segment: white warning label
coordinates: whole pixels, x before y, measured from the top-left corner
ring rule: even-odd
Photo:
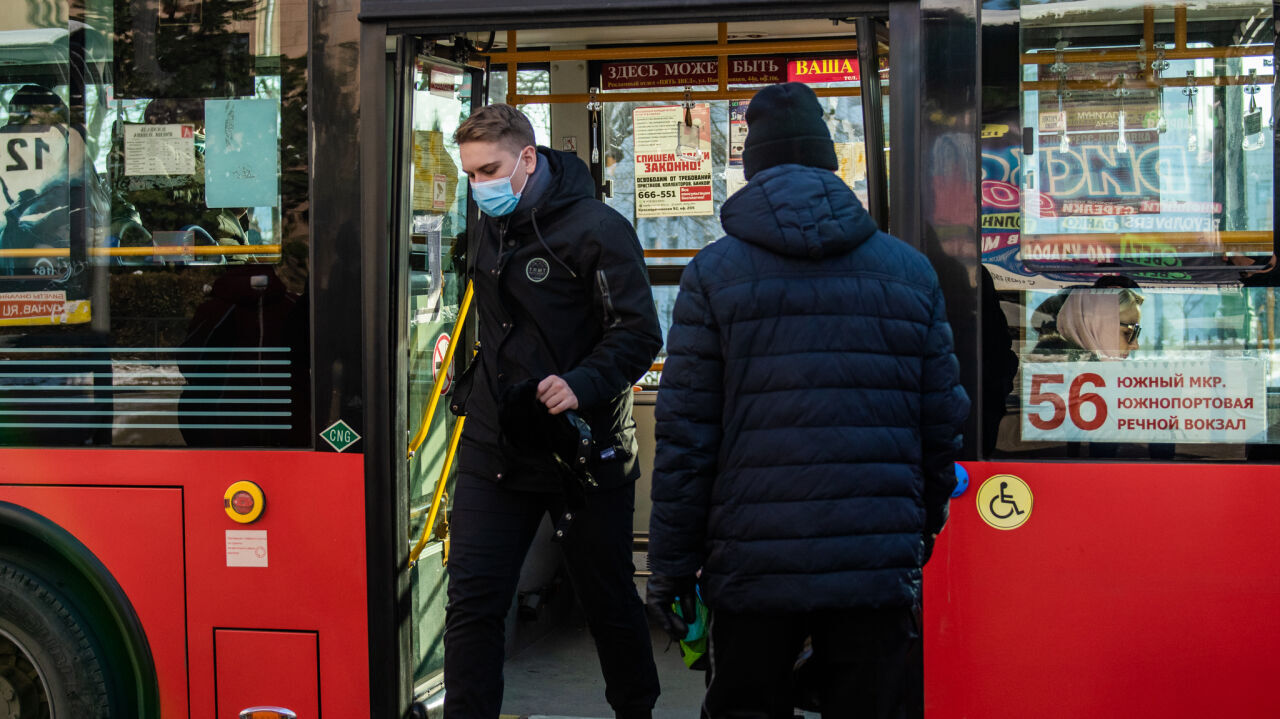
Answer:
[[[268,567],[268,555],[267,532],[263,530],[226,530],[226,566],[231,567]]]

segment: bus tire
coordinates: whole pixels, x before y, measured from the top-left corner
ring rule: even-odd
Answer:
[[[16,710],[19,719],[40,717],[101,719],[111,716],[109,695],[100,653],[92,632],[52,583],[22,567],[0,558],[0,710],[9,702],[9,713],[1,712],[7,718]]]

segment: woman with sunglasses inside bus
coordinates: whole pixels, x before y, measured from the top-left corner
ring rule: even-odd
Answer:
[[[1058,311],[1054,331],[1041,337],[1032,352],[1039,355],[1064,355],[1071,360],[1118,360],[1127,358],[1132,351],[1138,348],[1141,331],[1141,307],[1145,298],[1132,288],[1078,288],[1069,293]]]

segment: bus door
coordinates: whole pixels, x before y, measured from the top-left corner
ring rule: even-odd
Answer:
[[[934,257],[948,247],[976,248],[965,240],[977,214],[976,143],[972,97],[975,69],[973,12],[938,12],[908,0],[878,4],[818,3],[801,9],[785,4],[630,2],[604,10],[593,2],[574,3],[547,29],[530,9],[513,5],[468,11],[434,6],[430,15],[409,11],[404,3],[364,0],[361,18],[389,48],[387,123],[368,111],[361,140],[379,146],[381,128],[389,128],[394,290],[388,294],[394,326],[391,364],[397,368],[396,414],[413,453],[407,454],[398,430],[387,443],[392,465],[403,465],[396,492],[407,554],[422,550],[398,586],[396,628],[375,620],[373,630],[407,655],[400,677],[414,686],[413,699],[432,706],[440,699],[447,543],[449,445],[456,425],[443,403],[429,412],[433,384],[448,392],[447,346],[458,346],[453,363],[459,373],[473,346],[453,329],[457,317],[467,315],[461,269],[453,259],[468,218],[465,177],[451,135],[465,115],[484,100],[512,104],[530,116],[539,144],[576,153],[595,174],[598,197],[633,223],[643,250],[665,336],[682,270],[698,252],[723,234],[718,215],[725,200],[745,184],[741,158],[747,103],[763,85],[794,80],[810,83],[822,102],[841,163],[839,172],[879,224]],[[636,416],[643,470],[636,492],[636,567],[643,576],[653,442],[653,405],[662,368],[662,356],[637,384]],[[520,610],[508,618],[508,654],[518,653],[562,608],[540,610],[537,581],[555,545],[535,539],[520,582]],[[945,291],[963,293],[973,290],[968,273],[944,276]],[[519,625],[521,615],[540,618],[534,625]],[[678,660],[668,668],[691,676]]]
[[[682,271],[702,248],[723,235],[719,214],[724,202],[746,184],[742,161],[746,111],[752,96],[764,85],[795,80],[811,85],[820,99],[840,163],[838,172],[882,226],[887,225],[886,125],[889,66],[886,15],[865,15],[833,23],[827,19],[793,19],[783,26],[764,27],[768,23],[720,22],[683,25],[641,25],[622,32],[615,28],[537,29],[495,33],[492,51],[482,54],[490,65],[489,100],[520,106],[557,149],[574,151],[589,164],[598,182],[598,197],[631,222],[642,245],[664,338],[669,328]],[[645,555],[650,512],[649,489],[654,447],[654,406],[665,353],[660,353],[650,371],[636,381],[635,409],[642,475],[637,487],[634,521],[638,575],[647,576]],[[592,37],[611,46],[581,48],[582,39]],[[514,67],[518,81],[507,81]]]
[[[478,70],[430,55],[430,45],[409,41],[398,65],[402,86],[397,107],[396,163],[394,229],[397,274],[395,291],[399,373],[396,407],[408,432],[393,439],[407,491],[408,533],[403,539],[409,555],[407,586],[402,589],[410,603],[411,638],[410,663],[414,688],[424,695],[436,692],[442,682],[445,574],[448,552],[447,532],[452,482],[452,462],[462,425],[448,408],[452,387],[471,356],[471,328],[457,320],[466,314],[463,297],[467,292],[464,263],[468,209],[468,184],[452,135],[481,101],[482,75]]]
[[[592,170],[600,199],[633,223],[644,251],[664,334],[669,326],[681,271],[699,250],[723,234],[718,213],[725,200],[746,184],[742,164],[746,106],[760,86],[793,78],[811,83],[822,101],[841,162],[839,173],[884,224],[887,204],[884,122],[888,59],[884,17],[867,17],[833,24],[827,19],[794,20],[786,31],[772,30],[769,43],[751,42],[763,29],[748,25],[733,30],[747,40],[729,45],[730,22],[628,28],[624,48],[580,48],[583,37],[613,38],[619,34],[610,28],[495,31],[493,40],[405,38],[402,42],[422,50],[399,60],[404,104],[394,110],[404,129],[396,134],[398,258],[408,268],[399,276],[405,326],[400,397],[410,438],[407,474],[411,570],[409,588],[415,695],[431,704],[441,684],[450,475],[453,433],[460,426],[446,407],[454,370],[444,368],[458,318],[466,313],[464,272],[458,251],[466,245],[467,184],[451,134],[481,100],[516,105],[531,119],[539,144],[576,153]],[[569,593],[556,591],[560,561],[547,521],[531,548],[518,587],[519,617],[538,623],[510,622],[508,652],[516,655],[568,617]],[[653,408],[663,357],[636,384],[636,410],[643,476],[637,486],[634,525],[638,574],[645,577],[650,481],[654,443]],[[463,367],[473,343],[462,339],[450,366]],[[722,77],[716,64],[727,47],[733,49]],[[693,41],[718,39],[718,45],[694,46]],[[437,55],[469,59],[464,65]],[[872,41],[859,48],[858,33]]]

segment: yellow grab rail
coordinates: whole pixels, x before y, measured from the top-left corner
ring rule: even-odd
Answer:
[[[414,567],[430,539],[443,498],[445,485],[457,450],[466,416],[458,418],[451,433],[441,473],[437,483],[428,515],[420,538],[410,553],[409,564],[410,568]]]
[[[408,448],[408,459],[412,459],[425,441],[430,427],[458,344],[462,341],[461,336],[474,294],[472,284],[468,282],[452,332],[450,342],[433,383],[421,423]],[[455,458],[466,417],[459,417],[452,430],[447,446],[441,473],[439,477],[422,534],[410,553],[409,568],[414,567],[429,541],[441,506],[447,479]]]
[[[432,387],[422,421],[419,428],[410,442],[408,450],[408,458],[412,459],[417,451],[424,443],[441,395],[444,382],[448,375],[448,369],[452,362],[456,348],[462,340],[461,335],[473,296],[473,290],[472,283],[468,282],[453,330],[450,342]]]

